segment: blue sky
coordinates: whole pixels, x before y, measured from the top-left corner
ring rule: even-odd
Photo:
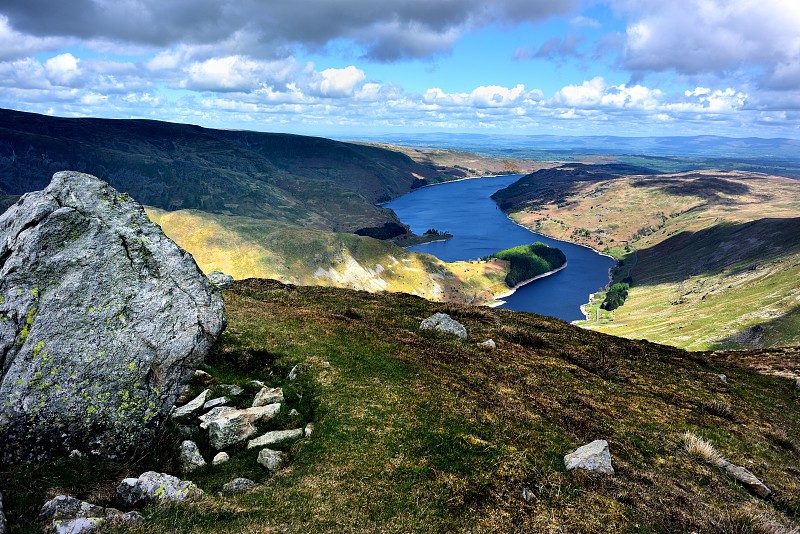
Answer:
[[[0,0],[0,107],[65,116],[149,118],[219,127],[337,136],[431,131],[577,135],[715,135],[800,138],[800,3],[795,0],[493,0],[396,0],[388,3],[371,0],[137,0]]]

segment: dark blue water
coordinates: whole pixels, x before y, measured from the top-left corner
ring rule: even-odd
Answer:
[[[510,247],[539,241],[562,250],[566,255],[568,264],[566,268],[552,275],[532,282],[518,289],[512,296],[505,298],[505,308],[553,316],[568,321],[584,319],[579,307],[588,301],[589,295],[607,284],[608,271],[615,263],[613,259],[601,255],[587,248],[542,236],[517,225],[507,218],[491,199],[490,195],[518,180],[521,175],[491,178],[471,179],[422,188],[386,204],[416,233],[420,234],[431,228],[449,232],[455,236],[451,240],[412,247],[408,250],[433,254],[445,261],[473,260]]]

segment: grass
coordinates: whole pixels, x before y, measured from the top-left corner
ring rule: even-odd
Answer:
[[[532,244],[519,246],[493,253],[492,257],[509,262],[509,271],[504,280],[509,287],[514,287],[521,283],[562,267],[566,262],[566,258],[561,250],[547,246],[539,241]]]
[[[291,406],[316,425],[313,436],[287,446],[291,464],[271,477],[254,460],[252,454],[242,453],[223,466],[202,468],[190,476],[210,497],[198,503],[146,508],[144,532],[313,532],[347,530],[356,532],[641,531],[722,531],[757,532],[760,524],[791,525],[800,519],[800,484],[797,453],[776,442],[770,432],[779,428],[790,442],[800,440],[800,395],[786,378],[763,376],[710,354],[699,355],[642,341],[630,341],[577,328],[552,318],[503,310],[437,303],[402,294],[371,294],[331,288],[286,286],[274,281],[246,280],[224,293],[230,324],[203,367],[219,382],[246,385],[251,377],[284,387]],[[179,439],[166,433],[157,449],[135,461],[98,468],[95,461],[3,469],[0,482],[13,531],[33,532],[21,524],[35,517],[39,506],[60,487],[103,504],[115,484],[124,476],[172,466]],[[681,435],[688,431],[714,441],[721,454],[749,469],[776,491],[771,502],[761,503],[739,486],[685,454]],[[563,455],[594,439],[608,439],[617,476],[603,478],[564,470]],[[450,314],[469,329],[469,341],[418,328],[420,321],[438,310]],[[265,484],[261,489],[236,497],[214,498],[222,483],[241,475]],[[714,402],[729,403],[738,420],[723,419],[703,408]],[[491,337],[499,345],[490,351],[474,344]],[[298,382],[286,382],[287,372],[298,364]],[[717,374],[727,374],[729,386],[720,384]]]

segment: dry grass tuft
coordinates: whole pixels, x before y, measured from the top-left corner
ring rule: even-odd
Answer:
[[[734,419],[732,409],[730,404],[722,401],[716,400],[712,400],[714,401],[704,402],[702,405],[703,410],[714,415],[728,419]]]
[[[682,436],[683,445],[687,453],[692,456],[698,458],[715,466],[720,466],[725,460],[717,450],[708,442],[691,432],[687,431]]]

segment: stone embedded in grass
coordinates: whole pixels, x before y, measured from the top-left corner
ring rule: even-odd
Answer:
[[[211,384],[215,380],[213,376],[207,372],[200,369],[196,369],[193,374],[193,378],[198,382],[203,385],[207,385]]]
[[[206,389],[193,399],[183,406],[177,408],[172,412],[171,417],[174,419],[190,416],[201,411],[211,390]]]
[[[582,469],[592,473],[601,474],[613,475],[614,471],[611,461],[611,457],[608,444],[606,440],[596,440],[577,449],[573,452],[564,456],[565,465],[567,470]]]
[[[203,491],[190,481],[181,480],[176,477],[167,474],[148,471],[135,478],[126,478],[118,485],[116,492],[119,500],[126,508],[142,504],[165,502],[178,502],[198,498],[204,495]]]
[[[718,377],[721,383],[725,384],[723,385],[728,385],[727,376],[724,374],[718,374]]]
[[[220,271],[211,271],[207,276],[210,283],[220,289],[227,289],[233,287],[233,277]]]
[[[287,456],[285,453],[266,448],[259,452],[257,461],[260,464],[271,472],[277,471],[279,469],[287,462]]]
[[[288,414],[289,417],[296,418],[300,416],[300,412],[294,408],[290,410]]]
[[[309,423],[305,426],[304,431],[304,435],[305,437],[309,437],[313,434],[314,428],[314,423]]]
[[[229,406],[218,406],[213,408],[206,413],[198,417],[200,429],[206,430],[208,427],[208,422],[222,414],[236,410],[237,409]]]
[[[215,449],[220,450],[249,438],[258,431],[253,424],[258,421],[271,419],[280,412],[281,404],[272,404],[262,407],[256,407],[226,412],[206,422],[209,434],[209,442]]]
[[[442,313],[436,313],[421,322],[420,329],[425,330],[429,330],[431,329],[450,334],[455,335],[463,339],[467,339],[467,330],[463,325],[446,314]]]
[[[282,388],[278,387],[277,388],[264,387],[256,394],[252,404],[253,407],[264,406],[269,404],[280,403],[284,402],[284,396]]]
[[[80,517],[85,518],[95,517],[100,518],[106,518],[106,513],[105,508],[78,499],[70,496],[62,495],[58,495],[44,504],[40,512],[39,516],[41,520],[47,521],[59,519],[67,519]]]
[[[225,452],[220,452],[216,454],[212,460],[212,465],[219,465],[226,462],[230,459],[229,455]]]
[[[748,470],[740,466],[735,465],[722,458],[716,465],[727,473],[727,474],[741,483],[761,498],[768,498],[773,492],[759,479]]]
[[[489,339],[485,341],[477,344],[478,346],[489,349],[494,349],[496,348],[496,344],[494,340],[493,339]]]
[[[240,494],[251,490],[258,487],[260,485],[249,479],[240,477],[234,479],[223,485],[221,494],[227,496]]]
[[[199,448],[195,442],[190,440],[184,440],[180,446],[180,455],[179,459],[182,472],[187,473],[206,465],[206,463],[200,452]]]
[[[226,404],[231,400],[228,397],[224,396],[209,400],[203,404],[203,411],[219,406]]]
[[[280,430],[268,432],[265,434],[249,441],[247,447],[249,449],[270,445],[274,445],[286,441],[296,439],[303,437],[304,432],[303,429],[294,429],[290,430]]]
[[[288,380],[293,381],[297,378],[298,374],[298,365],[295,365],[290,371],[288,375]]]

